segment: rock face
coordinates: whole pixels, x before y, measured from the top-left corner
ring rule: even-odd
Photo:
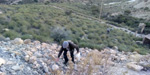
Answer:
[[[26,40],[23,40],[19,38],[14,39],[16,40],[4,41],[0,41],[0,75],[52,75],[89,75],[87,74],[96,75],[121,75],[125,73],[127,73],[127,75],[149,75],[150,73],[150,66],[149,68],[150,62],[150,54],[146,55],[141,55],[137,53],[127,52],[120,52],[119,53],[118,48],[116,45],[113,49],[109,48],[105,48],[105,49],[100,51],[87,48],[79,48],[80,54],[75,55],[75,64],[70,60],[72,60],[69,51],[68,54],[68,58],[69,60],[66,67],[63,63],[64,61],[63,57],[63,53],[61,56],[58,62],[55,61],[58,55],[61,46],[54,44],[42,43],[38,41],[33,41],[33,43],[30,39]],[[76,54],[76,50],[75,53]]]
[[[4,64],[5,64],[5,60],[2,58],[0,58],[0,66]]]

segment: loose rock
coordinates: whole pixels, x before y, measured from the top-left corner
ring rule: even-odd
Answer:
[[[136,62],[129,62],[131,63],[127,63],[127,67],[130,69],[137,71],[140,71],[144,68],[142,66],[138,65],[136,65]]]
[[[5,64],[5,60],[2,58],[0,58],[0,66],[4,64]]]
[[[55,64],[53,65],[52,66],[52,70],[54,70],[54,71],[59,69],[59,66]]]
[[[14,45],[15,44],[19,44],[17,45],[22,44],[25,42],[21,39],[21,38],[17,38],[13,40]]]
[[[26,39],[25,41],[24,39],[24,44],[30,44],[31,42],[31,40],[30,39]]]
[[[16,65],[11,68],[16,71],[23,69],[21,67],[21,66]]]

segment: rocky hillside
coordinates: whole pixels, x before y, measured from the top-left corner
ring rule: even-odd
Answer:
[[[139,2],[137,3],[134,5],[133,4],[134,11],[132,12],[132,16],[139,18],[141,18],[149,20],[150,18],[150,14],[149,16],[150,12],[150,0],[136,0]]]
[[[99,52],[98,50],[92,50],[88,48],[80,48],[81,58],[81,60],[80,61],[76,61],[76,65],[74,65],[70,60],[67,67],[62,64],[63,60],[63,55],[61,58],[59,61],[60,62],[55,62],[58,52],[61,46],[60,46],[56,44],[52,44],[42,43],[38,41],[32,41],[29,39],[23,40],[19,38],[14,39],[16,40],[11,40],[7,39],[7,41],[0,41],[0,75],[89,75],[116,75],[149,75],[150,73],[150,54],[145,55],[141,55],[135,52],[131,53],[132,52],[119,52],[117,47],[114,47],[114,49],[107,48]],[[69,59],[71,59],[69,54],[68,52]]]

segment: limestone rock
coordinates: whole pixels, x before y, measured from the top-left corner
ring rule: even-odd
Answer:
[[[15,63],[11,61],[6,61],[8,62],[5,64],[11,65]]]
[[[126,61],[127,59],[128,58],[124,55],[121,55],[120,58],[121,61]]]
[[[1,72],[0,71],[0,75],[5,75],[5,73]]]
[[[29,62],[33,63],[37,60],[36,56],[32,56],[31,58],[30,56]]]
[[[32,56],[34,54],[30,51],[26,51],[27,55]]]
[[[24,39],[24,44],[30,44],[31,42],[31,40],[30,39],[26,39],[25,41]]]
[[[42,48],[45,48],[49,45],[47,43],[42,43]]]
[[[21,67],[21,66],[16,65],[11,68],[16,71],[23,69]]]
[[[27,55],[24,57],[25,61],[29,61],[29,55]]]
[[[38,50],[35,48],[31,48],[32,53],[33,52],[36,52]]]
[[[36,45],[40,45],[40,41],[34,41],[33,43]]]
[[[1,65],[6,63],[4,59],[2,58],[0,58],[0,67]]]
[[[118,47],[116,46],[114,46],[113,49],[118,50]]]
[[[55,64],[53,65],[52,66],[52,70],[54,70],[54,71],[59,69],[59,66]]]
[[[42,57],[42,54],[39,52],[35,52],[34,55],[35,55],[39,58]]]
[[[130,55],[129,57],[132,61],[136,61],[136,62],[140,60],[142,57],[142,55],[138,54],[133,54],[135,55]]]
[[[14,45],[15,44],[19,44],[17,45],[22,44],[25,42],[21,39],[21,38],[17,38],[13,40]]]
[[[142,66],[138,65],[136,65],[136,62],[129,62],[131,63],[127,63],[127,67],[130,69],[131,69],[135,71],[140,71],[144,68]]]
[[[110,53],[112,54],[116,54],[117,52],[114,50],[110,49]]]

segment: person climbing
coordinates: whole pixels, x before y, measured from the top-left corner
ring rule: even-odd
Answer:
[[[63,56],[64,54],[64,59],[65,59],[64,63],[66,66],[68,61],[67,52],[70,51],[71,59],[72,57],[72,61],[75,65],[74,56],[74,49],[78,50],[77,51],[77,55],[79,52],[79,47],[75,44],[71,42],[67,41],[64,41],[58,55],[58,57],[56,61],[59,61],[59,57],[60,57],[63,51],[64,51]]]
[[[110,28],[107,28],[107,34],[111,33],[110,32]]]

